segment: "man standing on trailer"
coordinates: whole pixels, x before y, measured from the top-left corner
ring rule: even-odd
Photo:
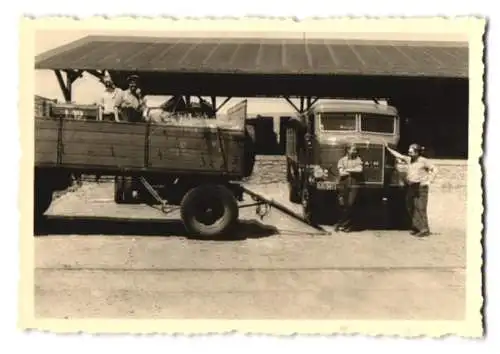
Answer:
[[[407,188],[407,195],[406,197],[407,209],[412,222],[412,227],[411,234],[420,237],[425,237],[430,235],[427,210],[429,185],[435,177],[437,170],[435,166],[426,158],[422,156],[423,148],[417,144],[410,144],[408,151],[408,156],[400,153],[390,148],[386,142],[386,149],[395,157],[401,160],[408,165],[408,169],[406,178]]]
[[[138,83],[139,77],[136,75],[132,75],[127,78],[129,88],[124,91],[120,101],[117,106],[120,108],[120,112],[124,120],[130,122],[138,122],[142,121],[142,114],[144,107],[145,102],[141,91],[138,87]]]
[[[103,95],[99,101],[98,104],[100,107],[102,115],[101,114],[102,120],[109,121],[119,121],[117,105],[120,101],[123,94],[123,91],[119,88],[115,86],[110,76],[106,74],[102,80],[102,81],[105,86],[105,90]]]

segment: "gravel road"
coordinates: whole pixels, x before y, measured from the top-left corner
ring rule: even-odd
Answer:
[[[431,190],[429,207],[430,221],[434,234],[427,240],[416,239],[401,231],[367,231],[345,234],[320,235],[313,229],[275,210],[260,222],[252,209],[241,209],[241,223],[233,239],[222,241],[199,240],[186,237],[176,211],[166,218],[159,211],[140,205],[115,205],[112,201],[112,184],[89,184],[56,200],[48,212],[52,217],[43,233],[35,238],[35,310],[37,316],[65,318],[175,318],[274,319],[379,319],[458,320],[463,318],[465,310],[465,273],[466,199],[465,190]],[[286,200],[286,186],[282,184],[255,185],[254,189],[280,201]],[[132,216],[136,221],[128,221]]]

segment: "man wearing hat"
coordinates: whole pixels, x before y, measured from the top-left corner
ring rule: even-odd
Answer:
[[[142,96],[141,90],[137,87],[138,79],[139,79],[137,75],[132,75],[127,78],[128,84],[128,89],[124,91],[118,106],[125,121],[133,122],[137,122],[142,121],[142,111],[144,107],[144,100]]]
[[[115,86],[110,76],[109,75],[105,75],[102,80],[105,87],[105,90],[101,98],[98,103],[100,107],[102,114],[101,116],[103,120],[112,121],[119,121],[117,108],[117,104],[121,99],[123,92],[121,89]]]

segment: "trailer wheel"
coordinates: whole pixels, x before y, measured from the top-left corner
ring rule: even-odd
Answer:
[[[238,205],[233,193],[227,187],[220,185],[202,185],[189,190],[183,198],[181,202],[181,217],[185,227],[189,233],[196,234],[205,237],[209,237],[222,234],[234,225],[239,215]]]

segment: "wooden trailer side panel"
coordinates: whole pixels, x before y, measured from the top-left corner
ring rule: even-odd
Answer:
[[[165,171],[208,173],[227,173],[234,176],[240,176],[243,172],[245,147],[244,142],[244,132],[240,130],[208,127],[161,125],[141,123],[120,123],[101,121],[84,121],[68,119],[37,118],[35,130],[35,164],[58,165],[64,167],[119,169]]]
[[[196,172],[225,172],[238,175],[242,174],[244,153],[244,132],[238,130],[220,129],[205,127],[159,126],[152,125],[150,134],[149,167],[156,169],[178,169]]]
[[[35,157],[34,155],[35,164],[57,164],[58,160],[58,147],[59,121],[58,119],[40,118],[35,118],[35,132],[34,130],[35,137]]]
[[[102,121],[90,121],[64,120],[62,134],[62,153],[61,164],[66,165],[95,166],[123,168],[142,168],[145,164],[145,148],[146,124],[118,123]]]

